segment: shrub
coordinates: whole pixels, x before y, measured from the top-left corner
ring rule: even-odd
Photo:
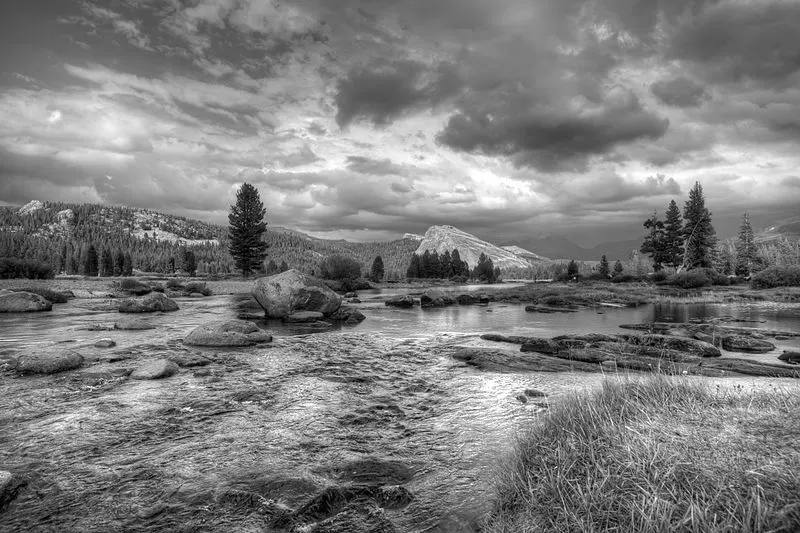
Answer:
[[[212,295],[212,290],[207,286],[205,282],[197,281],[191,281],[184,286],[184,290],[188,293],[199,293],[208,296]]]
[[[166,288],[167,288],[175,290],[179,290],[183,289],[183,285],[180,280],[175,278],[172,278],[166,281]]]
[[[650,276],[651,281],[656,282],[654,283],[662,282],[667,280],[669,276],[665,271],[661,270],[660,271],[654,272],[652,276]]]
[[[699,288],[711,285],[712,281],[705,269],[695,269],[674,274],[667,279],[667,284],[670,285],[686,289],[690,289]]]
[[[800,266],[796,265],[788,266],[772,266],[765,269],[752,276],[751,281],[751,287],[755,289],[789,286],[800,286]]]
[[[361,266],[359,262],[350,257],[339,254],[333,254],[325,258],[320,266],[320,271],[323,278],[334,280],[353,280],[358,279],[361,275]]]
[[[36,261],[6,257],[0,259],[0,279],[26,278],[29,279],[53,279],[55,274],[51,266],[45,263],[41,263]]]
[[[164,292],[165,288],[163,284],[158,282],[152,282],[149,284],[152,291],[162,293]]]
[[[68,295],[64,293],[55,291],[44,287],[29,287],[27,288],[11,289],[15,292],[27,292],[36,294],[46,299],[52,303],[66,303],[68,300]]]
[[[134,278],[125,278],[119,281],[119,285],[121,290],[132,293],[138,295],[143,295],[152,292],[151,287]]]
[[[612,277],[611,281],[614,283],[626,283],[637,282],[641,281],[641,278],[632,274],[621,273],[616,275]]]

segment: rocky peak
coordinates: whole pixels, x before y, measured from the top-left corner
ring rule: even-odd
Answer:
[[[415,253],[421,255],[426,251],[441,253],[458,249],[460,257],[472,267],[476,266],[481,253],[485,253],[491,259],[495,266],[502,269],[515,267],[524,268],[529,267],[530,263],[524,258],[452,226],[448,225],[430,226]]]
[[[32,213],[45,207],[44,203],[38,200],[32,200],[23,207],[19,209],[18,213],[22,215],[27,215]]]

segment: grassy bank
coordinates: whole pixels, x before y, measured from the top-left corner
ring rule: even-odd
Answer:
[[[745,392],[739,387],[720,389],[701,379],[656,377],[641,381],[628,378],[607,380],[595,394],[573,397],[556,406],[517,442],[514,455],[501,467],[493,509],[484,529],[485,533],[549,531],[635,531],[642,532],[800,531],[800,422],[796,415],[800,402],[798,391],[773,388],[767,391]]]

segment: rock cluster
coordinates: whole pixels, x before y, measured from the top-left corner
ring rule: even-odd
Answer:
[[[44,297],[33,293],[21,291],[17,292],[7,291],[2,291],[0,294],[0,312],[13,313],[31,312],[48,311],[52,309],[52,303]]]

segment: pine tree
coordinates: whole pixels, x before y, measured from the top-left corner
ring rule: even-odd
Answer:
[[[193,251],[187,248],[183,248],[181,255],[181,264],[180,269],[188,273],[192,277],[196,275],[197,267],[197,262],[196,257]]]
[[[124,261],[125,261],[123,252],[118,250],[114,257],[114,276],[117,277],[122,276],[124,271]]]
[[[406,273],[406,277],[409,279],[421,277],[420,272],[421,261],[420,260],[420,256],[413,252],[409,266]]]
[[[466,263],[461,260],[460,254],[457,248],[451,252],[451,263],[454,276],[462,276],[467,275],[468,271],[468,266],[465,267]]]
[[[604,278],[608,278],[610,274],[610,267],[605,253],[601,258],[598,268],[598,274]]]
[[[379,282],[383,280],[385,272],[383,260],[379,254],[373,261],[370,272],[370,276],[371,280],[375,282]]]
[[[666,242],[663,222],[659,220],[656,212],[654,212],[652,217],[646,220],[643,225],[648,231],[640,248],[640,251],[650,256],[653,264],[653,269],[657,272],[662,269],[662,264],[666,259]]]
[[[742,276],[749,276],[752,272],[757,259],[757,250],[754,235],[748,213],[744,213],[735,246],[736,253],[735,270],[736,274]]]
[[[485,253],[481,253],[479,257],[478,262],[474,270],[474,277],[481,281],[485,281],[491,283],[495,281],[495,274],[493,262]]]
[[[420,259],[419,273],[419,277],[426,279],[432,277],[432,265],[431,254],[429,250],[425,250]]]
[[[266,212],[257,190],[248,183],[243,183],[237,192],[236,202],[231,208],[229,219],[230,226],[229,231],[230,242],[229,249],[236,266],[242,273],[246,277],[260,268],[266,256],[267,244],[263,238],[267,225],[264,218]]]
[[[621,260],[617,260],[615,263],[613,271],[614,276],[617,276],[622,274],[624,270],[623,266],[620,261]]]
[[[122,276],[132,276],[133,272],[133,263],[131,255],[129,252],[125,252],[124,257]]]
[[[566,275],[570,280],[577,277],[579,273],[579,268],[577,264],[574,259],[569,262],[567,269]]]
[[[673,268],[677,268],[683,263],[683,242],[684,244],[682,217],[676,201],[672,200],[669,205],[666,213],[664,225],[664,243],[663,248],[664,264]]]
[[[113,263],[113,254],[109,248],[104,248],[101,254],[100,259],[100,264],[99,275],[102,277],[108,277],[113,275],[114,266]]]
[[[685,237],[684,248],[684,259],[683,264],[687,270],[698,268],[713,268],[713,253],[716,243],[716,233],[711,222],[711,214],[705,206],[702,186],[697,181],[689,194],[689,198],[685,203],[683,216],[685,221],[683,232]]]
[[[83,269],[86,276],[94,277],[98,276],[98,257],[97,252],[93,244],[90,244],[86,250],[86,253],[84,261]]]

